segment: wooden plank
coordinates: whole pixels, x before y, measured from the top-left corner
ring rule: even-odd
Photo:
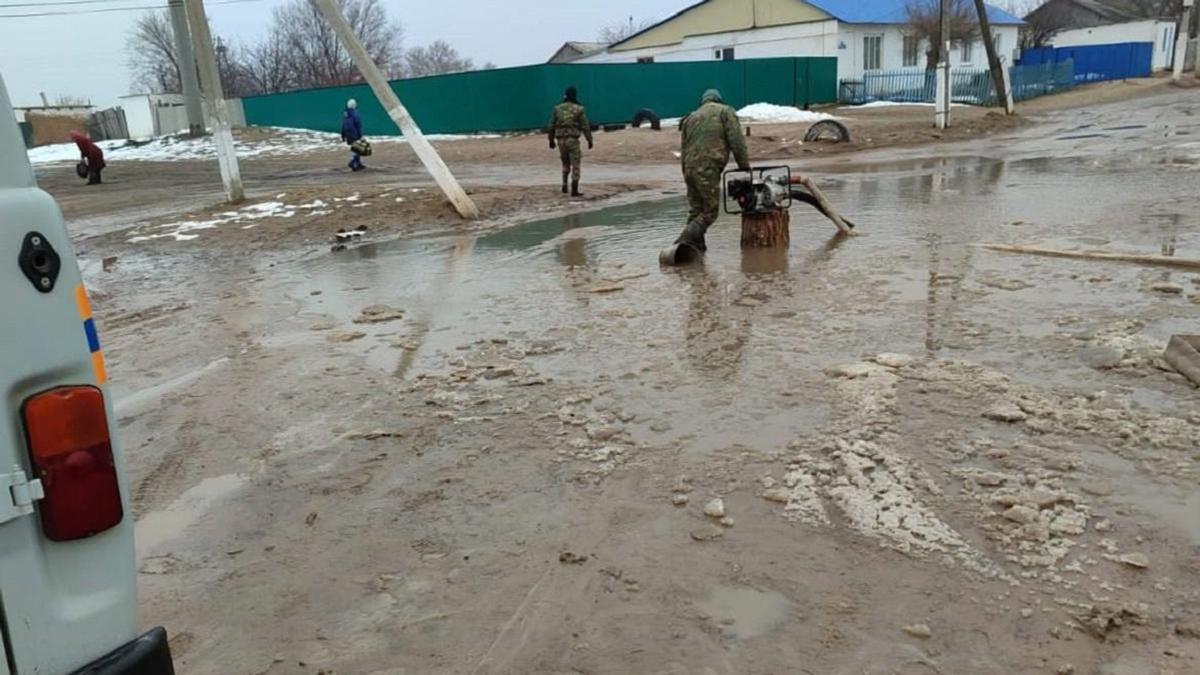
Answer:
[[[1071,251],[1014,245],[994,244],[982,244],[982,248],[1000,252],[1062,258],[1132,263],[1145,265],[1171,267],[1194,270],[1200,270],[1200,260],[1183,259],[1170,256],[1129,254],[1085,251]]]

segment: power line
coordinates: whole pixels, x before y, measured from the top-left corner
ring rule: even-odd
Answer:
[[[27,18],[57,16],[74,16],[129,11],[144,11],[158,9],[166,9],[166,6],[161,4],[155,5],[132,7],[118,7],[75,10],[69,10],[15,14],[0,14],[0,18]],[[210,2],[209,5],[228,5],[259,2],[263,2],[267,0],[219,0],[215,2]],[[87,0],[75,0],[82,3]]]
[[[127,0],[53,0],[55,1],[41,2],[11,3],[4,3],[0,4],[0,9],[6,9],[36,7],[71,6],[78,5],[105,4],[116,2],[121,2]],[[152,0],[160,4],[162,0]]]

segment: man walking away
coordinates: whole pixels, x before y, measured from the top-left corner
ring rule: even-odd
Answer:
[[[71,131],[70,136],[77,146],[81,154],[81,160],[87,168],[88,185],[101,184],[101,172],[106,166],[102,150],[84,134],[78,131]]]
[[[562,164],[562,191],[565,195],[568,191],[568,178],[571,177],[571,196],[580,197],[579,186],[581,171],[581,157],[582,153],[579,139],[581,135],[586,138],[589,151],[594,147],[591,126],[584,107],[577,101],[577,89],[572,86],[565,89],[564,100],[553,109],[548,129],[550,149],[558,147]]]
[[[705,233],[718,217],[720,209],[722,175],[732,153],[738,169],[748,170],[750,166],[746,142],[735,110],[724,103],[719,91],[711,89],[704,93],[699,108],[684,118],[680,124],[682,139],[682,167],[686,184],[689,209],[688,221],[676,243],[690,246],[700,252],[706,251]]]
[[[341,134],[343,141],[352,146],[355,142],[360,140],[363,136],[361,119],[357,111],[357,101],[352,98],[347,101],[342,123]],[[360,154],[351,148],[352,155],[348,167],[355,172],[362,170],[366,168],[362,163]]]

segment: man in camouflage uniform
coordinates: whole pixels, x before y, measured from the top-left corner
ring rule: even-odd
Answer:
[[[682,137],[682,166],[686,184],[689,209],[688,222],[675,244],[686,244],[701,252],[706,250],[704,234],[717,218],[720,210],[722,175],[732,153],[739,169],[745,170],[750,168],[747,146],[735,110],[724,103],[719,91],[711,89],[704,93],[700,107],[682,120],[680,126]]]
[[[548,127],[550,149],[558,147],[562,164],[562,191],[565,195],[568,191],[568,178],[571,178],[571,196],[582,196],[578,190],[581,172],[581,158],[580,135],[585,138],[589,149],[593,149],[593,141],[590,124],[584,107],[578,103],[576,90],[573,86],[566,89],[563,102],[554,107]]]

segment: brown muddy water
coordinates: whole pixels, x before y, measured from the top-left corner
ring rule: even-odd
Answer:
[[[116,272],[89,271],[89,280],[116,301],[105,330],[139,522],[145,618],[180,634],[181,672],[711,673],[1194,672],[1200,669],[1200,539],[1195,528],[1200,461],[1198,391],[1157,359],[1171,334],[1200,332],[1200,274],[1133,265],[1001,255],[978,244],[1005,243],[1200,258],[1199,146],[1189,144],[1191,100],[1052,120],[1044,130],[956,147],[936,158],[891,154],[818,174],[825,193],[862,231],[844,240],[814,211],[794,208],[789,249],[742,252],[736,217],[724,216],[710,231],[703,265],[660,269],[655,258],[683,225],[681,199],[627,205],[480,234],[365,243],[337,253],[316,249],[266,261],[222,250],[153,258],[130,246]],[[713,497],[724,498],[727,521],[700,512]]]

